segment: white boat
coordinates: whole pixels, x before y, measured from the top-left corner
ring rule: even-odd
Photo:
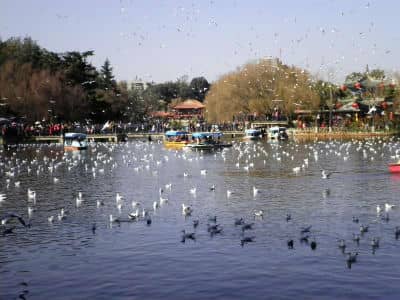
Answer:
[[[288,129],[285,127],[274,126],[274,127],[269,128],[268,133],[268,138],[271,140],[286,140],[288,139],[288,135],[286,131]]]
[[[250,128],[252,129],[247,129],[245,130],[245,134],[244,139],[247,140],[257,140],[262,138],[263,136],[263,131],[262,133],[261,129],[255,128]]]
[[[87,149],[88,145],[87,138],[86,134],[80,133],[74,133],[70,132],[72,133],[65,133],[64,140],[64,149],[67,150],[82,150]]]

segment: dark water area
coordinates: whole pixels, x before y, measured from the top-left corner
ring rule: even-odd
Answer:
[[[88,150],[78,153],[64,152],[60,145],[31,145],[1,152],[0,160],[0,217],[12,212],[22,216],[31,226],[25,228],[15,218],[8,223],[0,226],[1,231],[14,226],[14,233],[0,235],[0,299],[132,299],[397,299],[400,292],[400,240],[396,240],[395,227],[400,225],[400,177],[388,172],[388,164],[399,159],[400,145],[396,139],[386,140],[375,139],[366,141],[296,143],[292,141],[280,143],[258,142],[248,143],[236,142],[233,147],[217,153],[204,153],[166,150],[161,143],[130,142],[123,144],[92,144]],[[145,208],[150,216],[132,222],[110,223],[110,216],[128,221],[128,213],[135,212],[131,201],[140,202],[139,213]],[[211,235],[207,224],[214,224],[209,216],[216,216],[222,232]],[[242,217],[246,223],[254,223],[253,229],[243,231],[241,225],[234,225],[235,219]],[[169,200],[154,211],[152,202],[160,200],[160,196]],[[182,243],[182,230],[195,233],[195,240],[187,238]],[[356,262],[347,264],[347,252],[358,253]],[[182,215],[182,203],[193,208],[191,216]],[[328,179],[321,178],[321,169],[332,172]],[[360,224],[369,225],[369,231],[361,235]],[[36,191],[36,199],[29,199],[27,189]],[[57,216],[64,207],[66,218],[60,221]],[[373,238],[379,238],[379,247],[371,247]],[[302,227],[312,226],[309,233],[301,233]],[[343,251],[338,246],[342,238],[347,248]],[[397,206],[385,212],[385,203]],[[309,236],[309,243],[299,241],[302,236]],[[353,233],[361,236],[358,244],[353,239]],[[82,201],[77,205],[78,192],[82,192]],[[241,243],[246,237],[253,238],[253,242]],[[253,213],[263,210],[263,217],[258,217]],[[193,220],[199,220],[198,228],[193,227]],[[293,250],[286,244],[293,239]],[[313,251],[310,245],[315,239],[316,247]],[[117,192],[123,199],[116,201]],[[54,215],[53,223],[47,219]],[[377,205],[383,210],[378,214]],[[353,223],[353,216],[360,220]],[[28,215],[28,207],[34,210]]]

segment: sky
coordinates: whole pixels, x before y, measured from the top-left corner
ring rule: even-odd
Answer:
[[[194,77],[203,76],[211,82],[247,63],[266,57],[279,57],[284,63],[307,69],[316,77],[338,83],[342,82],[346,75],[354,71],[364,71],[368,63],[370,69],[381,68],[389,74],[400,70],[400,61],[396,56],[400,49],[400,33],[395,26],[400,5],[400,1],[316,0],[291,1],[287,0],[199,0],[195,1],[161,0],[73,0],[64,1],[43,0],[0,0],[0,39],[5,40],[11,37],[31,37],[42,47],[55,52],[94,50],[95,54],[90,61],[97,67],[101,66],[108,57],[118,80],[153,82],[173,81],[186,75],[189,80]]]

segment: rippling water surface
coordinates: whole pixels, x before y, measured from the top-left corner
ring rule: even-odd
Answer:
[[[395,239],[395,227],[400,224],[399,206],[388,212],[390,220],[384,220],[386,203],[399,205],[400,178],[387,173],[387,164],[396,159],[400,146],[397,140],[373,140],[362,142],[266,143],[235,143],[234,147],[213,154],[165,150],[162,144],[137,142],[122,144],[93,144],[89,150],[79,153],[64,153],[62,147],[57,145],[26,146],[0,153],[0,192],[5,198],[0,204],[0,216],[12,211],[19,214],[32,225],[26,228],[14,220],[0,230],[15,226],[14,233],[0,236],[0,299],[15,299],[21,296],[27,299],[223,299],[397,299],[400,292],[400,242]],[[109,223],[109,214],[125,220],[132,209],[131,201],[137,201],[150,212],[151,226],[142,219],[136,222]],[[346,240],[346,252],[358,252],[357,262],[348,267],[346,257],[338,247],[338,239]],[[301,227],[312,225],[309,239],[317,242],[314,252],[308,243],[300,243]],[[208,218],[215,215],[223,230],[221,234],[211,235],[207,229]],[[359,234],[360,224],[369,224],[369,232],[363,235],[358,246],[353,240],[353,233]],[[234,220],[242,217],[255,228],[242,233],[241,226],[234,226]],[[161,187],[169,202],[153,212],[153,202],[159,200]],[[182,215],[181,203],[192,206],[194,212],[188,218]],[[195,232],[196,240],[181,241],[183,228],[188,232]],[[370,240],[379,236],[381,246],[373,251]],[[36,192],[36,201],[29,200],[27,194],[28,187]],[[121,211],[117,209],[116,192],[123,196]],[[65,220],[60,221],[56,218],[62,207],[67,213]],[[333,172],[329,179],[321,179],[321,169]],[[241,245],[243,237],[254,237],[254,242]],[[256,210],[264,210],[264,218],[253,217]],[[81,191],[83,201],[78,208],[75,201]],[[288,249],[287,242],[292,238],[295,249]],[[384,211],[377,216],[376,207],[379,203]],[[199,226],[194,230],[192,220],[199,220]],[[352,215],[359,218],[358,224],[352,221]],[[55,218],[51,224],[47,218],[53,214]],[[28,206],[35,210],[28,217]],[[164,186],[169,183],[173,184],[170,191]],[[291,214],[291,220],[286,221],[286,214]],[[97,208],[97,200],[105,204]],[[92,232],[92,225],[96,223],[96,232]],[[255,196],[253,186],[260,190]],[[207,170],[206,176],[201,174],[201,170]],[[209,191],[214,183],[216,191]],[[196,194],[189,193],[196,186]],[[233,192],[228,198],[227,190]]]

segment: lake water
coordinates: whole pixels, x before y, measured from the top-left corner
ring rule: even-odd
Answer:
[[[0,161],[0,193],[5,198],[0,204],[0,216],[12,211],[19,214],[32,226],[27,229],[14,220],[0,231],[15,225],[14,233],[0,236],[0,299],[201,299],[397,299],[400,292],[400,242],[395,237],[395,227],[399,225],[400,207],[389,210],[389,220],[383,220],[385,203],[399,205],[400,177],[389,174],[387,166],[400,152],[400,144],[394,139],[357,142],[270,143],[266,142],[242,143],[237,141],[232,148],[212,154],[166,150],[160,143],[129,142],[125,144],[92,144],[89,150],[78,153],[64,153],[60,145],[32,145],[1,152]],[[131,201],[137,201],[150,212],[151,226],[142,219],[136,222],[109,223],[109,214],[124,220],[133,210]],[[343,238],[347,246],[345,252],[358,252],[357,262],[349,265],[338,244]],[[223,229],[220,234],[210,235],[208,230],[209,216],[217,216],[217,222]],[[254,223],[253,230],[242,231],[241,226],[234,226],[235,219],[241,217],[248,223]],[[153,202],[159,200],[161,187],[169,202],[153,212]],[[361,236],[359,244],[353,241],[353,233],[360,234],[360,224],[369,224],[369,231]],[[182,215],[181,203],[193,206],[192,216]],[[195,233],[196,240],[187,239],[182,243],[182,230]],[[123,195],[121,211],[117,209],[116,193]],[[371,240],[379,236],[380,248],[372,249]],[[36,191],[36,200],[28,199],[27,188]],[[329,179],[321,179],[322,168],[332,173]],[[241,245],[243,237],[254,237],[254,242]],[[63,207],[67,217],[60,221],[56,218]],[[310,234],[301,234],[301,227],[311,226]],[[256,210],[264,210],[263,218],[253,216]],[[309,235],[309,243],[300,242],[301,235]],[[76,201],[80,191],[83,201],[77,208]],[[310,244],[315,238],[318,247],[312,251]],[[289,250],[287,243],[292,238],[295,247]],[[384,211],[378,215],[376,209],[378,203]],[[199,220],[198,228],[193,228],[193,220]],[[352,221],[353,215],[359,218],[359,224]],[[52,214],[55,218],[52,223],[47,220]],[[28,207],[34,209],[29,218]],[[291,220],[286,220],[286,214],[291,214]],[[196,194],[189,192],[196,186]],[[164,187],[171,182],[172,189]],[[96,206],[99,199],[104,205]],[[209,190],[213,184],[216,191]],[[253,194],[253,187],[259,190]]]

